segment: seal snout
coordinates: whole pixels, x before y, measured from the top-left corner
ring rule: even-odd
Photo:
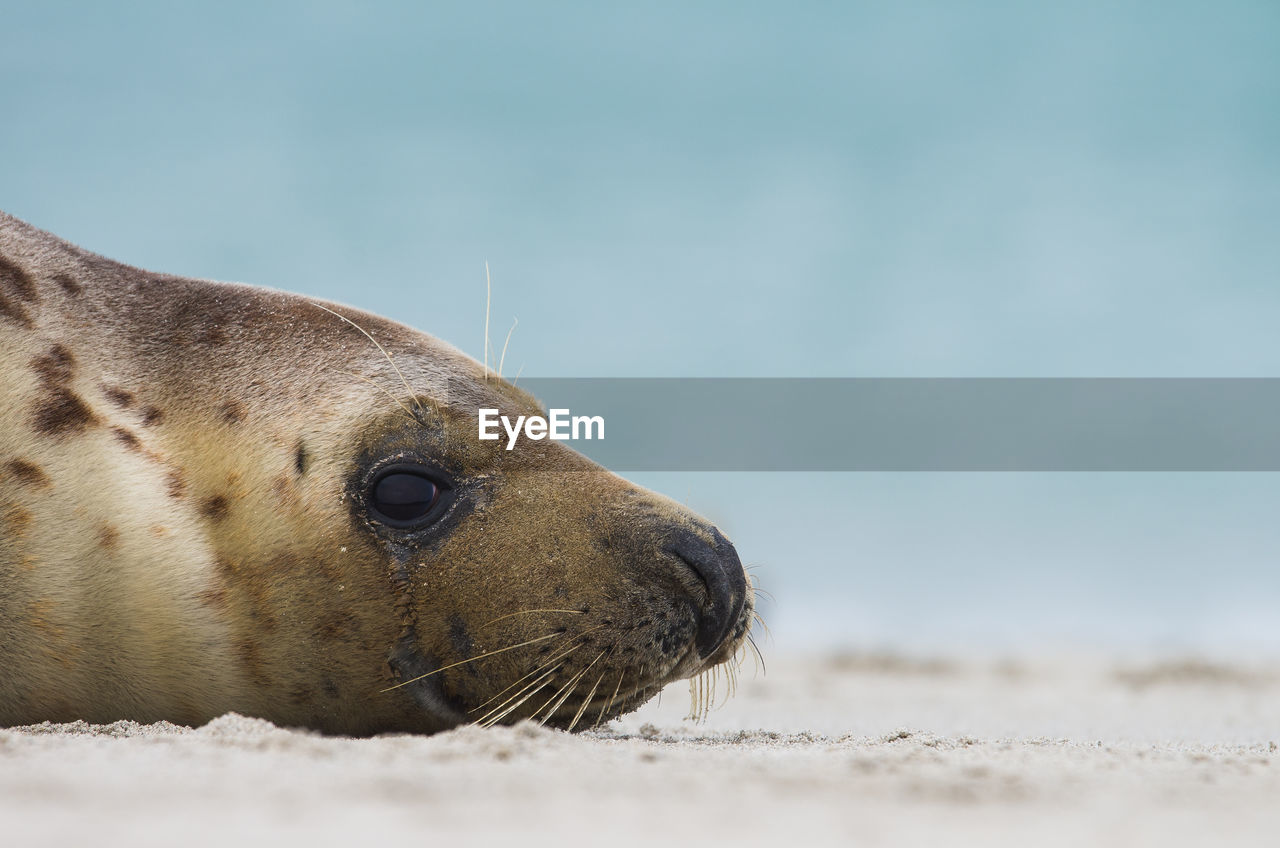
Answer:
[[[707,527],[703,534],[688,530],[681,530],[667,550],[693,571],[705,586],[707,597],[698,612],[698,624],[694,644],[699,658],[704,659],[713,655],[723,644],[742,616],[747,596],[746,575],[735,548],[715,527]]]

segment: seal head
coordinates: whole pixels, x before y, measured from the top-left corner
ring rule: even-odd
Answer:
[[[0,625],[0,725],[81,719],[202,723],[229,710],[330,733],[432,732],[466,722],[489,724],[531,718],[562,728],[584,728],[635,708],[670,682],[715,668],[741,651],[752,619],[753,593],[733,546],[716,528],[680,505],[603,470],[558,442],[525,440],[514,450],[476,438],[479,408],[539,415],[538,403],[444,342],[377,316],[266,289],[155,274],[106,260],[0,214]]]

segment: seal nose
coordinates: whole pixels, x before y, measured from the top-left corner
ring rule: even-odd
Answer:
[[[701,610],[694,646],[701,658],[709,657],[719,648],[742,613],[746,598],[746,575],[734,546],[715,527],[707,527],[710,540],[689,530],[682,530],[674,540],[670,551],[696,573],[706,586],[707,598]]]

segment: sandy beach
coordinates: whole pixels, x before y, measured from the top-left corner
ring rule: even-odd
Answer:
[[[7,845],[310,845],[447,840],[492,844],[500,837],[528,844],[780,844],[801,838],[805,844],[1144,845],[1273,844],[1280,821],[1280,667],[1229,665],[1193,660],[1127,661],[1067,658],[971,662],[851,654],[820,657],[774,657],[763,676],[746,671],[737,694],[699,723],[690,722],[688,687],[675,686],[637,713],[588,733],[570,735],[529,725],[487,730],[467,727],[433,737],[326,738],[231,714],[195,729],[166,725],[45,725],[0,731],[0,823]]]

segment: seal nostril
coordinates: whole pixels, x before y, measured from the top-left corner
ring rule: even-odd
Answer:
[[[711,588],[703,569],[694,564],[679,548],[670,548],[667,552],[671,554],[685,565],[687,569],[701,584],[708,595],[708,601],[710,598]]]
[[[695,647],[700,657],[708,657],[723,644],[733,625],[740,616],[746,599],[746,576],[734,546],[715,528],[707,528],[711,540],[687,530],[681,531],[668,551],[687,566],[702,582],[706,590],[706,599],[700,611]]]

